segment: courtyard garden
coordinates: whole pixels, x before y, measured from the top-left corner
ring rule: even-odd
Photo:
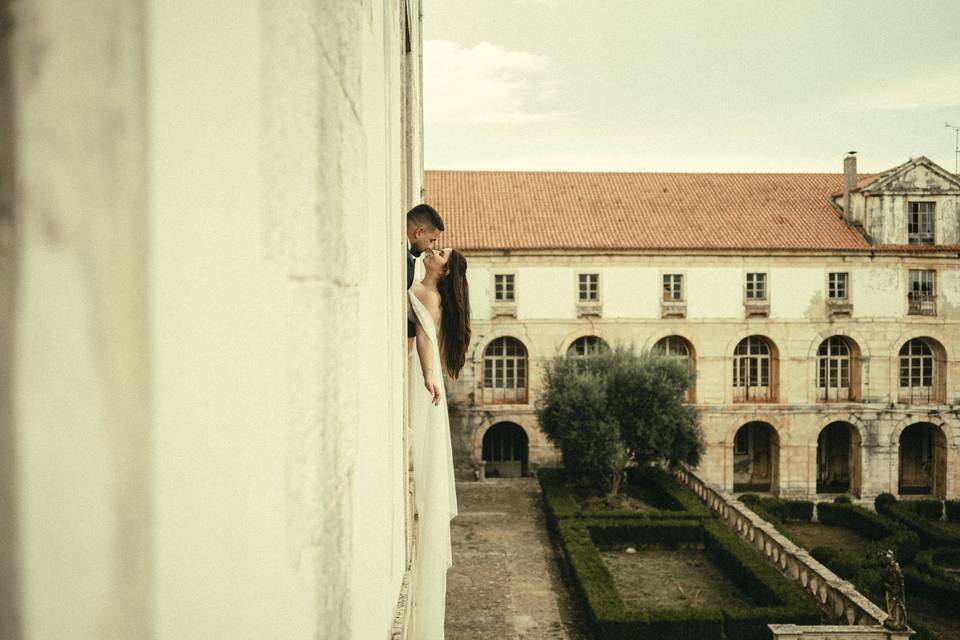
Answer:
[[[661,469],[631,469],[621,490],[638,502],[617,509],[595,510],[596,501],[581,495],[582,489],[569,485],[561,470],[549,469],[539,472],[549,527],[559,543],[575,593],[580,600],[593,633],[598,639],[671,638],[709,639],[736,638],[769,638],[768,623],[820,624],[821,616],[815,602],[719,520],[712,517],[708,509],[694,494]]]
[[[558,358],[545,370],[545,385],[537,413],[542,429],[561,451],[564,469],[544,469],[539,472],[549,527],[562,552],[568,575],[594,635],[600,640],[648,638],[679,638],[705,640],[770,638],[769,623],[818,624],[822,619],[816,603],[711,513],[699,498],[662,469],[677,463],[697,464],[704,448],[698,410],[684,402],[684,394],[694,380],[690,370],[678,362],[620,349],[586,358]]]
[[[746,494],[739,499],[839,576],[853,583],[856,589],[883,608],[882,561],[880,554],[888,549],[893,550],[903,570],[909,625],[917,631],[916,640],[960,640],[960,502],[914,499],[899,501],[889,493],[879,496],[875,502],[876,512],[853,504],[847,497],[839,497],[833,503],[790,500]]]

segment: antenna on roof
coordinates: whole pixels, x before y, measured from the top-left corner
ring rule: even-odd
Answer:
[[[960,126],[957,126],[946,123],[945,127],[953,129],[955,132],[955,139],[956,137],[955,146],[955,175],[960,176],[960,171],[958,171],[958,160],[960,160]]]

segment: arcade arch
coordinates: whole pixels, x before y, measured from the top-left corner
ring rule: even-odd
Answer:
[[[519,477],[528,475],[529,445],[528,436],[522,427],[512,422],[500,422],[489,427],[483,435],[481,457],[485,464],[485,473],[487,477]]]

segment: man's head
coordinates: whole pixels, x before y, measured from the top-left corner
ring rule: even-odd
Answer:
[[[407,237],[410,244],[412,254],[417,257],[426,249],[435,245],[440,236],[440,232],[444,231],[444,224],[442,218],[429,204],[419,204],[408,211],[406,225]]]

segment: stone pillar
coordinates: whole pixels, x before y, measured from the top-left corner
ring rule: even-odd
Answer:
[[[18,577],[3,576],[4,610],[15,606],[22,638],[144,638],[153,636],[154,525],[150,319],[148,161],[146,78],[147,9],[145,0],[80,0],[68,3],[37,0],[4,7],[5,53],[2,64],[11,66],[17,82],[3,94],[5,126],[14,128],[13,147],[4,150],[5,175],[16,174],[15,199],[5,190],[3,284],[15,288],[13,316],[4,319],[4,345],[15,344],[12,359],[4,358],[3,441],[14,450],[4,453],[3,473],[13,475],[17,510],[6,526],[15,528]]]

